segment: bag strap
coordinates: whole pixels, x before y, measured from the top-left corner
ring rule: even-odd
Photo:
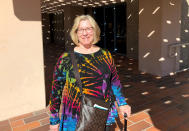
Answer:
[[[78,72],[77,60],[75,56],[73,49],[70,54],[71,54],[71,60],[73,65],[73,69],[76,80],[78,82],[80,90],[82,97],[84,95],[83,92],[82,87],[82,83],[80,77],[79,70]]]

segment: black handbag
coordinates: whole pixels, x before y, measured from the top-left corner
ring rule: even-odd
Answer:
[[[110,99],[106,103],[104,99],[100,99],[87,95],[84,94],[82,90],[82,85],[79,74],[76,59],[74,54],[72,51],[71,56],[71,58],[73,66],[74,73],[76,80],[79,85],[80,90],[81,94],[80,114],[79,118],[77,122],[76,131],[103,131],[105,130],[107,118],[112,104],[111,99]]]

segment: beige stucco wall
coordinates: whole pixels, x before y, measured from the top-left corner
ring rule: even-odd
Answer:
[[[0,62],[1,60],[0,69],[0,113],[0,120],[2,120],[19,115],[45,108],[45,92],[44,81],[43,60],[42,37],[41,23],[40,18],[40,0],[6,0],[4,1],[0,1],[0,14],[1,18],[0,25]]]

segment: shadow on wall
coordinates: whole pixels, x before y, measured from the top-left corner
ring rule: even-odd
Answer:
[[[40,9],[40,0],[13,0],[13,5],[14,13],[17,18],[22,21],[41,21],[41,19],[40,15],[35,15],[38,14],[41,12]]]

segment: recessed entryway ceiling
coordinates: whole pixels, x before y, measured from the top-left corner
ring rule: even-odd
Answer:
[[[67,5],[76,6],[91,7],[96,7],[103,6],[111,4],[122,3],[120,2],[124,2],[127,0],[41,0],[41,9],[42,13],[48,13],[59,12],[63,11],[63,7]]]

